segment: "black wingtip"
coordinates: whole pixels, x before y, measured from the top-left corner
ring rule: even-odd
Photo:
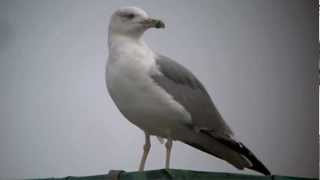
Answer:
[[[252,166],[247,168],[254,170],[263,174],[267,176],[271,175],[271,172],[265,167],[261,161],[257,159],[253,153],[245,146],[240,142],[237,142],[231,139],[229,139],[219,138],[215,137],[216,140],[232,149],[237,152],[241,154],[247,158],[252,164]]]
[[[250,152],[251,155],[246,156],[246,158],[248,158],[252,164],[252,166],[248,168],[251,169],[255,171],[259,172],[267,176],[270,176],[271,174],[269,170],[251,153],[245,146],[241,145],[242,146],[243,146],[245,151]],[[203,147],[202,146],[195,143],[184,142],[184,143],[189,145],[195,148],[212,155],[217,157],[221,159],[223,159],[224,158],[216,154],[214,154]],[[250,154],[248,153],[247,153],[245,154]]]
[[[257,159],[253,153],[245,146],[241,143],[239,143],[241,147],[243,150],[242,149],[242,154],[246,157],[251,161],[252,165],[252,166],[248,168],[251,169],[261,173],[267,176],[271,175],[271,172],[265,167],[261,161]]]
[[[205,134],[212,138],[213,138],[222,144],[237,152],[246,158],[251,162],[252,166],[251,167],[247,167],[245,168],[251,169],[258,172],[263,174],[267,176],[271,176],[271,172],[265,167],[261,161],[257,159],[253,153],[245,146],[240,142],[233,140],[235,139],[230,138],[217,136],[209,132],[200,130],[200,132]],[[185,142],[183,143],[185,143],[196,148],[201,150],[207,153],[215,156],[219,158],[224,159],[224,158],[219,156],[219,155],[213,153],[208,150],[200,145],[195,143]]]
[[[256,166],[252,166],[250,169],[254,170],[263,174],[266,176],[271,176],[271,172],[264,166],[258,167],[259,166],[254,167]]]

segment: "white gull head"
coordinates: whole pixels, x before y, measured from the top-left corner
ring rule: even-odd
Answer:
[[[147,13],[143,10],[137,7],[123,7],[115,11],[111,17],[109,28],[109,38],[113,35],[117,35],[126,36],[126,37],[139,39],[147,29],[152,28],[164,28],[164,24],[161,20],[150,18]]]

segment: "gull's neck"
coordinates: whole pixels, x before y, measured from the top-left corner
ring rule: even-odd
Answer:
[[[133,36],[130,36],[121,34],[113,33],[109,33],[108,43],[109,47],[109,59],[108,63],[113,62],[117,59],[122,56],[125,57],[138,57],[136,56],[144,57],[148,57],[146,58],[139,58],[141,62],[141,60],[145,61],[148,59],[150,60],[154,58],[147,58],[149,57],[153,57],[154,53],[148,46],[144,41],[143,38],[137,38]],[[113,57],[118,57],[116,58],[111,58]]]
[[[127,35],[119,33],[114,32],[110,31],[108,35],[108,42],[109,50],[113,49],[114,47],[118,47],[122,45],[126,45],[130,44],[138,46],[143,46],[148,47],[141,36],[143,35]]]

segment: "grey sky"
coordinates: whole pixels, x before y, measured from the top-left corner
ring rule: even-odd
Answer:
[[[223,116],[239,138],[245,144],[258,156],[273,173],[278,174],[297,176],[318,177],[318,90],[316,85],[317,73],[318,14],[311,6],[319,4],[312,1],[290,0],[271,0],[267,1],[247,0],[157,1],[90,1],[80,0],[58,1],[40,0],[17,1],[1,0],[0,5],[0,81],[1,85],[0,98],[0,177],[43,177],[98,174],[106,173],[111,169],[123,169],[127,171],[133,171],[137,169],[142,150],[143,140],[143,133],[125,119],[115,107],[105,88],[104,72],[107,56],[107,28],[110,16],[118,7],[132,5],[140,6],[152,16],[162,19],[167,25],[166,30],[153,30],[146,33],[146,40],[153,49],[176,60],[190,69],[203,83]],[[227,163],[180,143],[175,143],[173,150],[172,168],[197,170],[239,172]],[[153,144],[147,164],[147,169],[164,168],[164,147],[153,138]]]

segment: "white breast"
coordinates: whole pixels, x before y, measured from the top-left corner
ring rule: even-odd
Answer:
[[[108,90],[112,98],[119,109],[127,119],[145,131],[155,135],[167,137],[173,131],[172,127],[191,122],[191,115],[163,89],[156,84],[149,76],[150,72],[158,71],[155,65],[154,54],[149,48],[145,47],[143,48],[139,47],[135,44],[132,45],[128,44],[127,47],[122,46],[120,49],[113,49],[110,53],[106,73],[106,79]]]

